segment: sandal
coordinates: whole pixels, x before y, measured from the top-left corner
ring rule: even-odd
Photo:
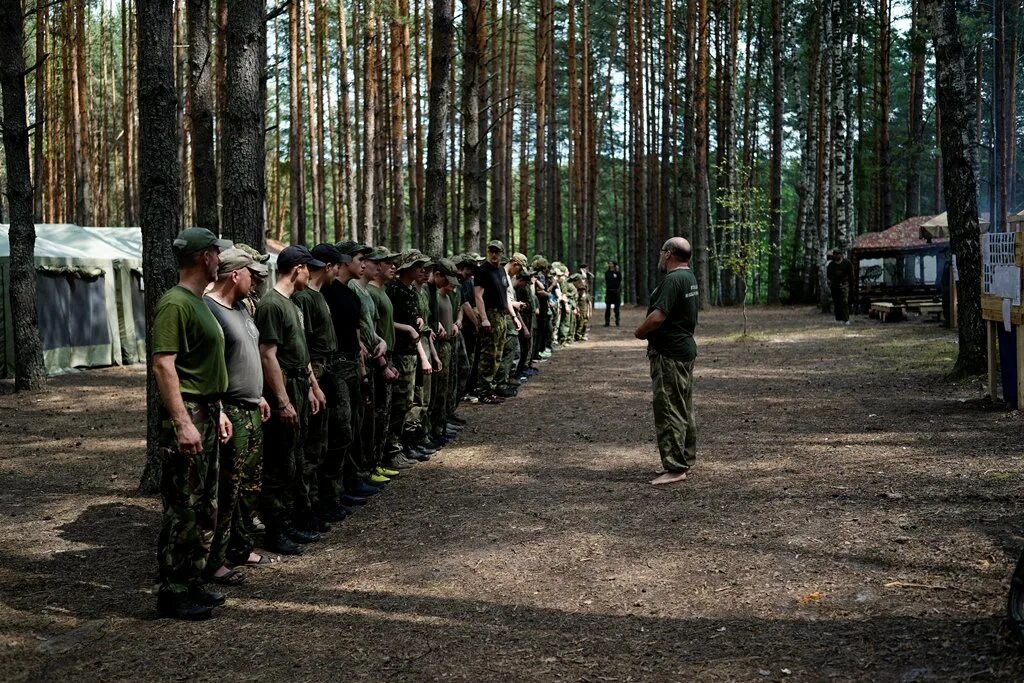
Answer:
[[[236,586],[244,583],[246,579],[245,575],[235,569],[231,569],[229,572],[221,576],[214,575],[209,577],[208,582],[226,586]]]

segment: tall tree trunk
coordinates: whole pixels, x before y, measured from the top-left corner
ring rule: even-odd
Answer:
[[[423,230],[425,254],[434,255],[442,254],[444,249],[445,159],[445,148],[449,111],[449,79],[451,74],[454,39],[453,0],[432,0],[431,76],[428,88],[428,116],[426,180]]]
[[[546,145],[547,90],[550,86],[547,80],[547,63],[550,57],[547,27],[548,21],[548,0],[537,0],[536,36],[535,89],[536,126],[535,135],[534,188],[534,224],[535,232],[534,247],[537,253],[548,255],[551,260],[555,258],[546,239],[548,216],[546,205],[547,190]]]
[[[345,218],[345,233],[354,241],[357,216],[354,165],[353,144],[349,97],[350,84],[348,70],[348,33],[345,0],[338,0],[339,44],[339,106],[341,145],[341,162],[342,194]]]
[[[785,93],[783,83],[782,34],[782,0],[771,0],[772,72],[771,153],[769,175],[769,228],[768,243],[769,255],[768,304],[775,305],[781,303],[781,266],[782,212],[782,175],[784,108]]]
[[[48,8],[45,3],[38,3],[35,14],[36,28],[36,60],[46,60],[39,64],[35,73],[35,122],[33,146],[32,184],[35,189],[33,198],[35,222],[39,223],[44,222],[45,191],[53,192],[52,188],[47,188],[48,172],[46,167],[49,161],[48,155],[44,155],[44,131],[52,125],[46,118],[46,99],[48,95],[50,64],[47,53],[48,25]]]
[[[191,125],[192,165],[193,185],[195,189],[195,225],[218,233],[217,174],[215,159],[213,120],[214,101],[213,84],[213,62],[211,48],[210,21],[210,0],[189,0],[187,13],[189,53],[189,101]]]
[[[479,166],[478,147],[481,143],[479,124],[480,90],[478,81],[482,55],[479,49],[479,36],[481,28],[478,23],[482,17],[482,0],[463,0],[463,72],[462,95],[463,160],[464,198],[463,211],[464,219],[463,250],[480,252],[481,212],[482,199],[479,194],[479,179],[483,170]]]
[[[695,271],[699,286],[701,307],[706,308],[711,302],[709,257],[708,250],[710,195],[708,172],[708,72],[709,41],[707,0],[696,0],[697,5],[696,28],[697,41],[696,56],[696,71],[694,83],[694,111],[695,125],[694,142],[695,146],[694,169],[696,180],[696,195],[694,203],[694,225],[693,244]]]
[[[124,223],[130,226],[136,224],[135,199],[135,167],[133,162],[135,145],[134,109],[132,98],[135,83],[134,72],[135,61],[132,57],[135,44],[133,39],[135,26],[130,20],[130,5],[122,0],[121,7],[122,50],[121,55],[123,76],[122,113],[121,121],[122,125],[122,172],[124,215]]]
[[[890,104],[890,78],[891,22],[891,0],[879,0],[879,107],[878,114],[879,120],[878,146],[876,166],[878,171],[876,183],[879,202],[879,222],[878,229],[884,230],[892,225],[892,195],[890,169],[891,157],[889,126]]]
[[[244,243],[262,251],[266,239],[263,211],[264,190],[260,181],[260,167],[266,165],[263,133],[265,129],[264,94],[265,83],[260,51],[266,0],[228,0],[226,97],[229,105],[226,109],[224,125],[223,217],[225,238]]]
[[[293,0],[289,8],[289,93],[290,99],[289,132],[290,200],[290,244],[306,244],[306,219],[303,126],[303,106],[301,94],[301,59],[300,46],[301,0]]]
[[[403,23],[409,18],[401,13],[401,4],[392,11],[389,23],[389,76],[388,87],[390,107],[390,128],[389,143],[392,155],[390,166],[391,200],[389,216],[389,226],[390,242],[397,249],[401,249],[404,241],[405,223],[403,160],[404,131],[403,120],[404,110],[402,93],[403,79],[401,58],[403,39]]]
[[[948,208],[951,248],[956,257],[959,276],[958,287],[958,353],[953,373],[970,374],[982,372],[986,365],[986,341],[985,326],[981,316],[981,256],[977,201],[977,180],[974,157],[976,150],[973,101],[969,91],[968,66],[961,38],[956,0],[920,0],[923,4],[923,15],[929,19],[936,42],[936,58],[938,77],[937,99],[943,114],[942,149],[945,202]]]
[[[904,212],[904,218],[921,215],[921,162],[925,124],[924,117],[924,79],[926,38],[921,22],[921,0],[912,0],[911,6],[912,22],[909,39],[911,64],[909,79],[910,92],[909,97],[906,185]]]
[[[21,0],[0,0],[0,43],[9,47],[0,51],[0,86],[3,108],[2,130],[10,219],[9,233],[11,302],[15,357],[15,386],[17,390],[35,390],[43,387],[45,378],[36,304],[36,277],[34,257],[35,235],[33,213],[33,192],[30,167],[24,56],[21,47],[24,43],[23,9]]]
[[[174,73],[173,24],[174,0],[137,0],[139,139],[139,174],[143,261],[146,284],[145,291],[146,327],[151,329],[158,301],[177,281],[177,270],[171,244],[181,227],[180,214],[181,173],[177,119],[177,96]],[[159,430],[159,397],[152,373],[147,373],[147,460],[140,487],[145,492],[156,492],[160,479],[160,456],[157,446]],[[152,353],[147,349],[147,362],[152,366]]]
[[[308,116],[311,179],[310,185],[313,217],[313,227],[312,242],[316,244],[322,242],[326,237],[323,170],[324,166],[322,129],[317,123],[323,120],[318,101],[314,73],[316,66],[316,56],[310,28],[310,1],[305,2],[300,2],[301,10],[303,53],[305,57],[304,77],[306,88],[306,101]],[[291,124],[303,125],[301,119],[297,123],[294,119]]]
[[[374,7],[374,0],[369,0],[364,18],[364,57],[363,62],[364,84],[363,109],[363,128],[364,148],[362,168],[363,190],[361,194],[363,222],[360,229],[360,239],[369,244],[373,244],[377,242],[376,225],[376,205],[377,169],[381,166],[377,146],[377,110],[379,106],[378,70],[379,66],[379,49],[377,31],[377,20]]]

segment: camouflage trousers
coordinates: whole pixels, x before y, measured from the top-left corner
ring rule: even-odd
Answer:
[[[245,561],[255,546],[255,528],[252,520],[255,513],[260,487],[263,447],[263,432],[259,409],[230,404],[224,404],[224,413],[232,422],[233,432],[231,440],[220,447],[218,497],[218,517],[216,531],[207,568],[207,576],[227,562],[241,563]]]
[[[326,509],[340,504],[340,497],[344,489],[355,486],[360,471],[365,471],[364,455],[361,439],[361,426],[364,413],[364,403],[361,392],[358,360],[353,357],[339,360],[333,373],[332,393],[334,400],[328,395],[328,441],[326,458],[320,469],[319,483],[320,487],[321,507]]]
[[[208,561],[217,526],[219,457],[218,425],[221,407],[215,402],[200,402],[185,400],[185,407],[202,440],[202,450],[198,455],[186,456],[178,450],[177,430],[165,410],[161,409],[161,426],[159,439],[162,467],[160,486],[163,509],[162,525],[158,540],[157,556],[159,572],[160,592],[185,593],[193,586],[200,584]]]
[[[590,317],[588,304],[585,302],[581,302],[579,310],[579,316],[577,321],[577,325],[574,337],[576,341],[582,341],[584,337],[588,334],[589,322]]]
[[[453,414],[467,390],[472,372],[472,363],[469,353],[469,348],[464,334],[460,334],[456,339],[455,343],[453,363],[457,364],[456,372],[451,376],[450,397],[450,404]]]
[[[489,333],[481,331],[476,341],[479,347],[478,394],[482,397],[493,394],[497,391],[500,368],[506,342],[509,319],[504,312],[497,309],[491,309],[486,312],[492,328]]]
[[[531,325],[525,326],[518,338],[520,350],[518,362],[515,369],[514,375],[517,379],[533,361],[535,349],[534,346],[536,342],[538,334],[536,320],[535,316],[530,316],[530,321]],[[529,329],[529,337],[525,334]]]
[[[392,402],[392,394],[393,384],[384,378],[384,368],[376,367],[373,373],[373,429],[371,459],[374,467],[382,465],[386,458],[385,452]]]
[[[285,377],[285,386],[287,395],[297,415],[297,422],[294,426],[283,423],[280,418],[282,406],[272,405],[271,419],[264,425],[263,483],[260,499],[260,515],[265,525],[267,536],[279,535],[293,522],[296,508],[308,506],[308,482],[305,476],[304,450],[310,409],[308,401],[309,381],[304,377]]]
[[[669,472],[687,472],[696,462],[696,417],[693,406],[693,361],[675,360],[653,352],[649,352],[651,378],[653,383],[653,405],[657,442],[664,469]]]
[[[417,378],[414,392],[413,407],[406,419],[406,433],[422,433],[424,438],[432,429],[431,421],[430,404],[435,382],[433,374],[425,375],[421,370],[417,370]],[[431,371],[436,371],[437,367],[433,367]]]
[[[441,361],[441,370],[431,376],[431,392],[429,415],[429,425],[430,429],[428,436],[436,438],[441,436],[445,431],[448,418],[451,414],[450,401],[452,375],[456,373],[457,369],[453,367],[454,343],[451,339],[436,342],[436,349]]]
[[[513,373],[517,365],[520,354],[519,333],[516,331],[513,319],[509,318],[506,328],[506,338],[498,372],[496,376],[496,384],[500,387],[514,386],[519,384]]]
[[[561,317],[558,329],[558,340],[561,345],[573,342],[573,337],[575,318],[575,308],[569,306]]]
[[[389,417],[385,453],[387,459],[401,455],[411,439],[405,434],[407,418],[412,408],[417,368],[417,355],[396,355],[395,360],[395,366],[399,373],[399,377],[392,386],[391,412]]]
[[[328,406],[314,415],[310,414],[308,424],[302,465],[307,494],[303,500],[296,505],[296,519],[306,523],[321,506],[320,475],[328,455],[328,444],[332,427],[331,420],[332,414],[331,407],[334,402],[330,398],[336,395],[334,388],[334,378],[337,373],[337,359],[317,359],[310,363],[318,383],[327,398]]]

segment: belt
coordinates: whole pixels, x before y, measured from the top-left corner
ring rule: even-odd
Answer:
[[[354,361],[359,361],[359,352],[338,351],[336,358],[343,360]]]
[[[308,379],[308,370],[305,368],[288,368],[282,367],[282,371],[285,376],[290,379]]]
[[[224,404],[246,410],[256,410],[259,406],[258,402],[245,401],[245,400],[230,398],[225,397],[222,401]]]
[[[205,396],[186,394],[182,393],[181,396],[183,401],[195,403],[207,406],[213,406],[221,403],[222,399],[221,395]]]

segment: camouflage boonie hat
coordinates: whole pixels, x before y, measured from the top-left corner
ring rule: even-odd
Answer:
[[[270,259],[270,255],[268,254],[261,253],[248,245],[244,243],[235,243],[234,247],[247,253],[255,262],[264,264],[268,263]]]
[[[417,250],[414,249],[405,250],[399,255],[398,270],[401,270],[418,265],[425,265],[431,263],[431,259]]]
[[[549,267],[549,263],[546,258],[539,254],[534,256],[531,265],[534,269],[545,268]]]
[[[401,254],[398,252],[394,252],[382,246],[377,246],[366,258],[369,260],[379,262],[398,258]]]

